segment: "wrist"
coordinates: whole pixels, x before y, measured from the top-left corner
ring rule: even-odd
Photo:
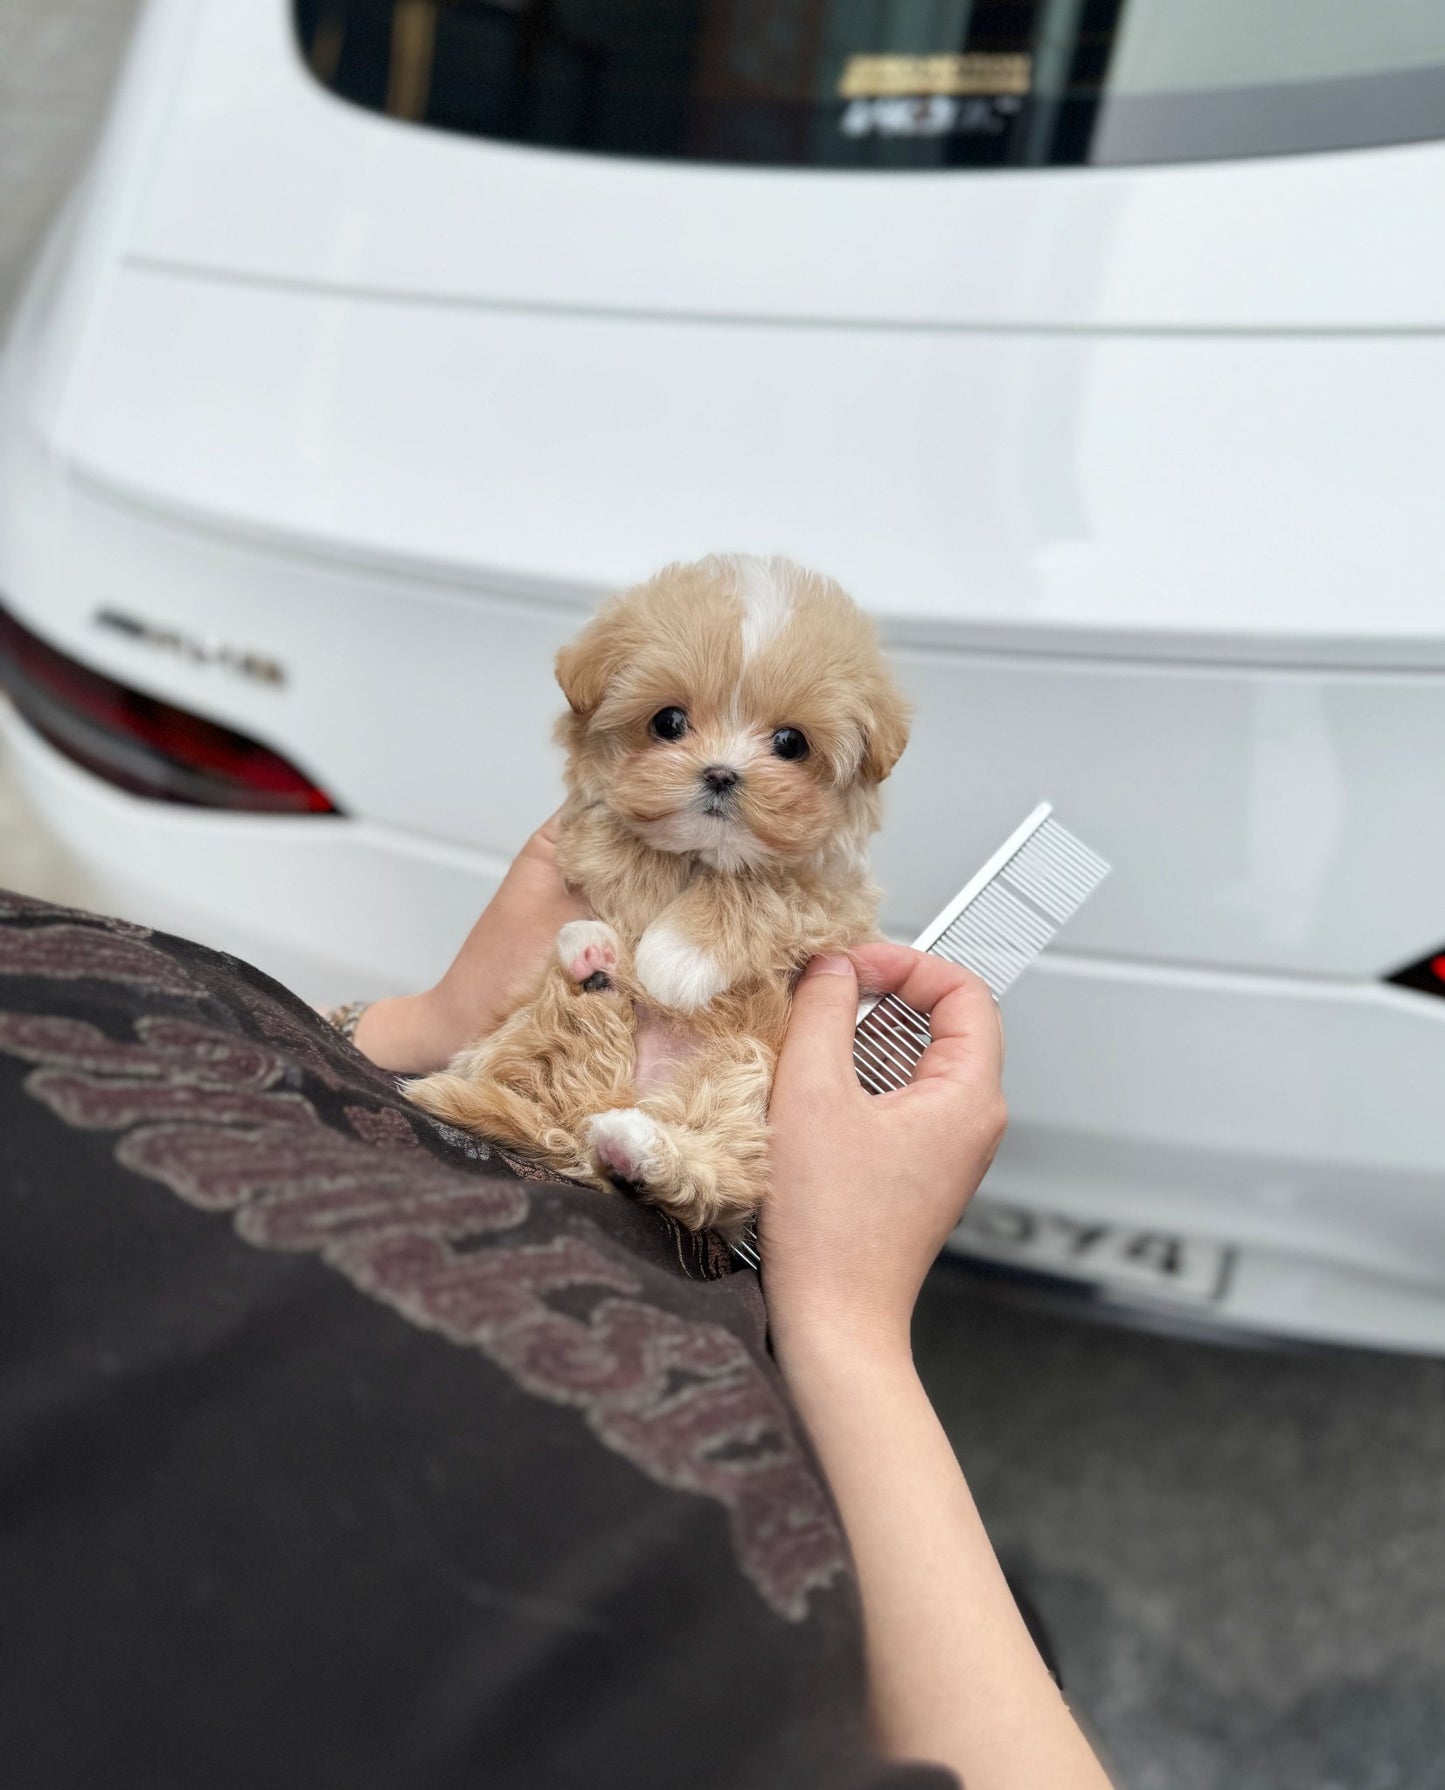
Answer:
[[[861,1376],[914,1376],[909,1320],[897,1317],[819,1314],[780,1321],[770,1310],[770,1332],[775,1360],[796,1398],[807,1388],[825,1389],[837,1383],[855,1383]]]

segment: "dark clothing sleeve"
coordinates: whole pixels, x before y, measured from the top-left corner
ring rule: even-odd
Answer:
[[[884,1766],[866,1746],[858,1597],[836,1515],[767,1355],[759,1287],[719,1247],[622,1198],[526,1179],[477,1142],[430,1119],[298,1001],[247,965],[145,929],[5,896],[0,899],[0,1510],[0,1771],[15,1790],[469,1790],[727,1787],[882,1790],[957,1784],[946,1771]]]

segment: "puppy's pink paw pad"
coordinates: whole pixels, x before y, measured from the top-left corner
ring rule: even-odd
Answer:
[[[656,1123],[637,1108],[616,1109],[597,1115],[590,1121],[589,1138],[600,1171],[607,1179],[630,1186],[644,1186],[657,1170],[656,1148],[658,1137]]]
[[[618,939],[613,929],[604,922],[593,920],[578,920],[566,924],[560,929],[556,943],[559,960],[572,980],[585,986],[597,978],[603,979],[593,984],[597,988],[611,985],[618,961]]]

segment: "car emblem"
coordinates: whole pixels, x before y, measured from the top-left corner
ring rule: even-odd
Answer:
[[[154,623],[112,607],[96,610],[92,618],[94,625],[119,634],[131,641],[171,653],[194,664],[219,666],[258,683],[279,687],[288,681],[288,674],[280,661],[268,655],[234,646],[216,639],[189,634],[172,626]]]

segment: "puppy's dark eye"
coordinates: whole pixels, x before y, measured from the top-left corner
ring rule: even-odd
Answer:
[[[649,730],[655,738],[665,741],[676,741],[684,737],[688,730],[688,719],[685,711],[678,707],[667,707],[659,711],[652,718],[649,724]]]
[[[771,743],[774,754],[781,759],[791,761],[803,759],[808,755],[810,749],[806,737],[800,730],[790,727],[783,727],[774,732]]]

